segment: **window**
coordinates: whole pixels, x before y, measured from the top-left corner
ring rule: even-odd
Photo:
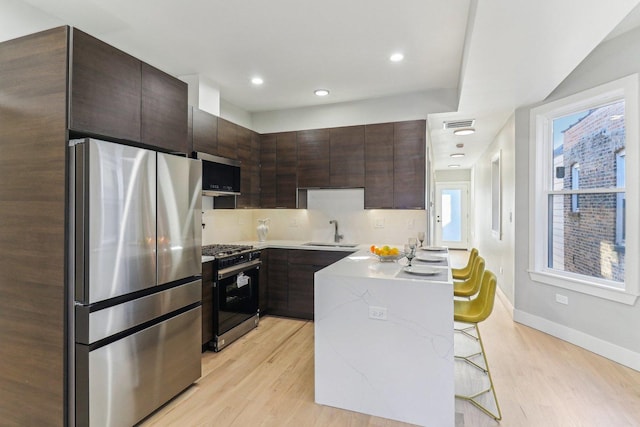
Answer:
[[[638,218],[638,190],[634,187],[632,193],[625,186],[625,182],[637,182],[637,172],[625,169],[627,153],[637,159],[638,121],[637,76],[631,76],[585,92],[535,108],[531,111],[532,127],[531,147],[535,155],[531,157],[534,184],[532,188],[530,237],[534,247],[530,261],[530,273],[533,280],[631,304],[639,293],[637,263],[625,263],[627,252],[638,258],[638,239],[627,242],[626,233],[637,235],[637,225],[627,221],[627,212],[631,218]],[[627,195],[636,202],[627,206]]]

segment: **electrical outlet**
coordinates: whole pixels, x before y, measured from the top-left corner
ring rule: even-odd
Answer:
[[[500,267],[499,268],[499,272],[502,276],[504,274],[504,270],[502,266]]]
[[[568,297],[565,295],[560,294],[556,294],[555,298],[557,303],[568,305]]]
[[[369,318],[379,320],[387,320],[387,307],[369,306]]]
[[[385,224],[385,222],[384,218],[379,218],[375,220],[374,224],[374,228],[384,228]]]

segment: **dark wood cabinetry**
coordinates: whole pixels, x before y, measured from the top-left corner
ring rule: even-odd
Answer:
[[[330,143],[329,139],[330,135],[328,129],[318,129],[314,130],[300,131],[296,134],[297,139],[298,161],[297,166],[298,182],[298,186],[302,188],[319,188],[326,187],[330,180]]]
[[[260,207],[260,197],[259,193],[260,189],[260,166],[259,162],[260,156],[259,135],[247,129],[239,126],[237,128],[237,156],[241,163],[241,194],[237,199],[237,208],[256,208]]]
[[[65,257],[67,209],[65,205],[66,183],[65,164],[67,153],[67,47],[68,27],[62,27],[0,43],[0,92],[2,99],[0,110],[0,195],[2,207],[0,211],[0,314],[0,423],[4,425],[25,426],[65,426],[65,400],[69,378],[66,367],[66,304],[65,279],[67,262]]]
[[[393,143],[394,133],[394,123],[385,123],[383,124],[365,125],[365,208],[375,208],[382,209],[394,207],[394,189],[393,185],[394,169],[394,147]]]
[[[425,152],[426,120],[417,120],[416,121],[398,122],[394,123],[394,207],[398,209],[425,209]]]
[[[262,208],[296,208],[297,172],[297,152],[295,131],[284,133],[260,135],[260,204]]]
[[[233,159],[237,159],[237,139],[239,126],[229,121],[222,118],[218,118],[218,149],[216,154],[222,157]]]
[[[364,148],[365,126],[350,126],[330,129],[330,187],[334,188],[357,187],[364,187],[365,181],[365,159]]]
[[[367,125],[365,129],[365,208],[425,209],[425,150],[426,120],[421,120],[412,121]]]
[[[148,145],[187,154],[190,150],[187,139],[187,111],[188,107],[187,98],[187,84],[143,62],[141,68],[141,87],[142,91],[141,102],[141,142]]]
[[[351,252],[332,251],[269,249],[268,254],[268,312],[271,314],[306,319],[313,319],[314,311],[314,273],[347,256]]]
[[[260,135],[260,206],[263,208],[276,208],[276,138],[275,134]]]
[[[269,261],[269,250],[262,250],[260,256],[262,263],[260,267],[259,274],[259,288],[258,307],[260,312],[260,316],[262,316],[269,313],[268,307],[269,273],[268,275]]]
[[[214,115],[191,106],[190,111],[192,111],[191,125],[192,133],[192,151],[201,152],[216,155],[218,148],[218,117]]]
[[[70,100],[69,129],[76,134],[137,142],[166,150],[187,153],[190,149],[187,137],[187,84],[77,29],[72,29],[71,34],[71,46],[69,50],[70,64]]]
[[[296,208],[297,176],[297,153],[296,132],[276,133],[276,208]]]
[[[268,249],[268,280],[268,310],[270,314],[281,315],[286,314],[288,309],[288,250],[284,249]]]
[[[71,58],[70,101],[69,128],[82,134],[103,135],[125,140],[141,141],[141,61],[81,31],[74,29],[71,33]]]
[[[213,338],[213,322],[212,318],[213,312],[213,262],[207,262],[202,264],[202,345],[205,350],[209,343]]]

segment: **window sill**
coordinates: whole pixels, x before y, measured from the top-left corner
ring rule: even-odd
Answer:
[[[529,270],[530,279],[534,281],[589,295],[608,300],[629,305],[634,305],[639,296],[631,294],[627,291],[594,283],[561,276],[547,272],[534,271]]]

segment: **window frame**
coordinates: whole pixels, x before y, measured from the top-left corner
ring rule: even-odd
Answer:
[[[528,271],[531,279],[535,282],[558,287],[626,304],[633,305],[640,294],[639,271],[638,263],[632,261],[625,263],[625,276],[622,289],[619,283],[607,280],[549,268],[547,263],[549,254],[549,195],[553,193],[553,173],[555,169],[552,156],[553,144],[551,129],[554,119],[583,110],[605,105],[624,99],[625,103],[625,155],[635,164],[638,158],[639,112],[638,103],[638,73],[530,109],[530,137],[529,146],[530,172],[529,205],[530,209],[529,238],[531,246]],[[639,218],[640,195],[638,183],[639,175],[638,168],[626,168],[625,183],[626,213],[628,218]],[[639,252],[639,227],[634,220],[626,222],[626,238],[625,251],[630,260],[637,259]],[[613,188],[605,193],[619,193],[620,189]]]

